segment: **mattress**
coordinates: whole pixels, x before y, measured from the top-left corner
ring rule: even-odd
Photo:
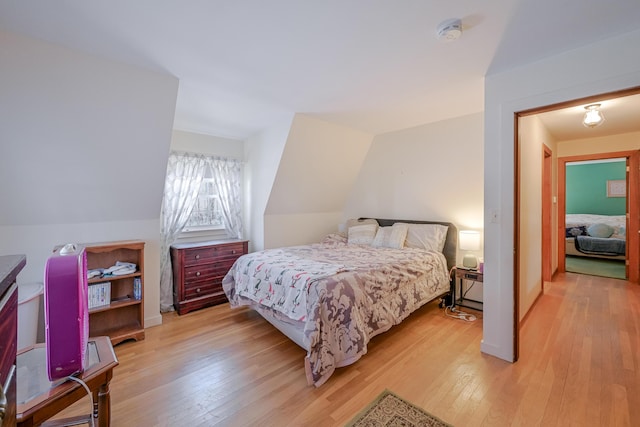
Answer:
[[[565,220],[566,231],[565,236],[566,240],[565,251],[566,256],[567,255],[614,259],[625,259],[626,241],[626,215],[571,214],[567,214]],[[607,238],[589,236],[587,231],[593,224],[605,224],[611,227],[613,231],[612,235]]]
[[[354,362],[367,352],[367,345],[370,339],[398,324],[419,307],[449,291],[450,285],[446,259],[442,253],[412,248],[395,249],[349,244],[345,240],[333,236],[321,243],[255,252],[240,257],[223,280],[223,287],[232,307],[246,305],[253,307],[300,346],[306,349],[305,366],[308,382],[316,386],[323,384],[337,368]]]

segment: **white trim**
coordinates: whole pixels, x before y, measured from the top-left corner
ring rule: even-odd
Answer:
[[[211,228],[203,229],[198,230],[184,231],[179,234],[175,242],[195,242],[211,240],[225,239],[229,237],[224,227]]]
[[[571,166],[589,164],[608,163],[613,162],[617,162],[626,161],[626,158],[622,157],[624,158],[618,158],[604,159],[596,160],[576,161],[566,162],[566,166]]]
[[[219,230],[225,230],[225,227],[222,225],[206,225],[204,226],[194,226],[190,227],[186,226],[181,232],[181,234],[201,233],[204,232],[213,232]]]
[[[157,326],[162,324],[162,315],[157,315],[149,317],[148,317],[144,319],[145,324],[145,328]]]

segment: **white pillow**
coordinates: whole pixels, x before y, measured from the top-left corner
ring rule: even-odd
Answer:
[[[392,226],[379,228],[373,241],[372,246],[377,247],[384,247],[400,249],[404,247],[404,245],[408,230],[407,224],[397,223]]]
[[[417,248],[442,252],[445,244],[448,228],[448,226],[439,224],[408,224],[408,231],[405,243],[405,247],[413,248]]]
[[[589,236],[601,238],[610,238],[614,231],[613,227],[603,223],[597,223],[591,225],[587,228],[587,232]]]
[[[376,224],[368,224],[355,226],[348,228],[348,244],[361,244],[370,245],[373,241],[376,235],[377,230],[378,226],[376,222]]]
[[[369,224],[373,224],[377,226],[378,222],[374,219],[367,219],[349,218],[343,226],[344,227],[344,231],[340,232],[339,233],[345,237],[349,236],[348,235],[348,229],[354,226]]]

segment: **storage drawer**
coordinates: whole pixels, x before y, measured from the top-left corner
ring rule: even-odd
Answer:
[[[235,244],[231,244],[189,249],[184,252],[184,262],[185,266],[197,265],[213,261],[218,261],[224,259],[236,260],[243,252],[243,243],[233,243]]]
[[[187,267],[184,270],[184,279],[185,285],[195,281],[207,281],[216,278],[222,279],[233,265],[233,261],[226,261],[222,262],[217,262]]]
[[[219,280],[199,283],[185,284],[184,293],[185,299],[190,299],[199,297],[209,295],[217,294],[223,292],[221,279]]]

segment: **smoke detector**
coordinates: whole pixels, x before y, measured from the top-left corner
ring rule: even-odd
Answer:
[[[452,41],[458,39],[462,34],[462,24],[460,19],[450,19],[444,21],[438,25],[436,33],[439,40],[446,41]]]

